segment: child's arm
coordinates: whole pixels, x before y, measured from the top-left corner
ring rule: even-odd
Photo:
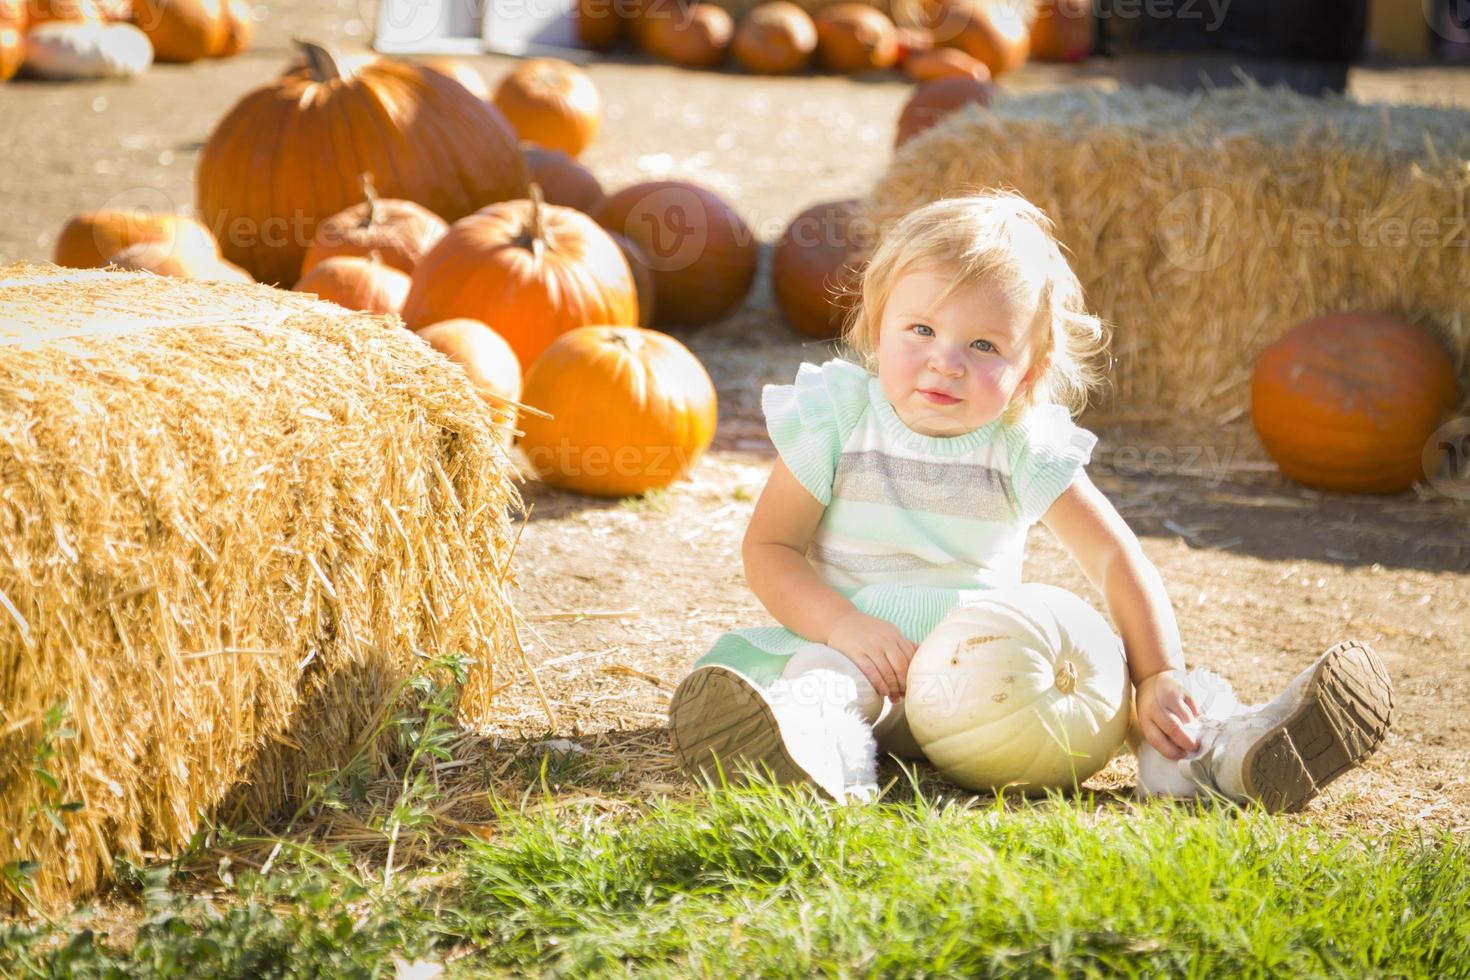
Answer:
[[[1159,572],[1144,554],[1136,536],[1113,506],[1080,469],[1072,482],[1053,503],[1041,519],[1068,550],[1103,597],[1122,637],[1131,676],[1137,689],[1137,708],[1144,735],[1167,758],[1176,759],[1197,748],[1197,743],[1181,727],[1199,712],[1183,683],[1184,661],[1175,617]]]
[[[833,647],[856,663],[881,696],[897,699],[904,691],[908,663],[916,647],[891,624],[859,612],[845,596],[821,580],[804,554],[826,508],[806,490],[778,456],[771,475],[758,500],[743,541],[743,561],[748,584],[767,610],[783,625],[800,636]]]

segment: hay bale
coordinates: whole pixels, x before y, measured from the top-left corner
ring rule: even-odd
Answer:
[[[309,773],[339,768],[391,705],[393,688],[429,655],[457,651],[478,661],[459,705],[463,718],[487,719],[493,669],[516,644],[507,590],[516,493],[494,415],[460,372],[390,318],[366,316],[271,287],[166,279],[145,274],[16,266],[0,269],[0,792],[0,864],[35,860],[34,899],[51,908],[86,894],[107,878],[115,853],[134,859],[183,845],[228,796],[233,815],[266,820],[303,797]]]
[[[1364,105],[1341,99],[1311,99],[1280,89],[1234,88],[1191,94],[1125,89],[1109,94],[1087,89],[999,99],[989,111],[963,110],[905,146],[860,210],[880,231],[920,204],[980,188],[1010,186],[1044,209],[1055,221],[1093,308],[1114,324],[1112,391],[1099,405],[1121,417],[1181,420],[1211,430],[1248,416],[1250,374],[1258,353],[1292,325],[1311,316],[1351,309],[1379,310],[1404,316],[1435,332],[1456,363],[1464,396],[1470,389],[1470,229],[1466,226],[1470,168],[1470,113],[1453,108]]]

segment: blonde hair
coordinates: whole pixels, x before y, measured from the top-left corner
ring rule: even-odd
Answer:
[[[1104,321],[1086,310],[1081,284],[1065,258],[1049,217],[1019,194],[1004,190],[991,190],[967,196],[941,199],[908,213],[886,232],[849,291],[850,310],[843,331],[843,340],[872,373],[877,371],[876,351],[883,310],[899,277],[911,269],[930,266],[953,274],[942,300],[956,289],[979,284],[997,284],[1023,303],[1037,296],[1035,328],[1042,332],[1036,358],[1051,358],[1041,377],[1016,394],[1006,412],[1007,421],[1018,421],[1034,403],[1056,403],[1075,413],[1085,406],[1091,391],[1103,383],[1105,367],[1097,363],[1106,349],[1110,333]]]

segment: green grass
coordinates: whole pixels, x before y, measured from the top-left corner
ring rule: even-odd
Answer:
[[[127,951],[66,921],[41,929],[0,926],[0,976],[394,976],[393,957],[444,961],[450,974],[882,976],[1060,975],[1268,976],[1470,976],[1470,851],[1448,836],[1347,837],[1258,813],[1152,804],[1134,809],[1091,809],[1086,798],[1015,807],[939,805],[928,800],[843,809],[795,794],[756,788],[714,791],[693,803],[655,802],[637,820],[502,809],[496,841],[467,843],[444,854],[440,867],[400,873],[386,889],[380,873],[359,873],[340,855],[305,855],[287,848],[269,876],[237,876],[228,895],[206,902],[157,869],[140,882],[145,922]]]

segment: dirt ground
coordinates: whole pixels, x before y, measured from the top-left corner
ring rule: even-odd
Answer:
[[[1393,673],[1397,703],[1395,725],[1383,751],[1314,804],[1311,815],[1342,826],[1470,828],[1470,674],[1466,670],[1470,609],[1470,506],[1427,489],[1389,498],[1322,495],[1290,485],[1248,451],[1233,452],[1165,433],[1083,418],[1102,437],[1091,473],[1135,529],[1169,586],[1189,661],[1223,673],[1247,699],[1265,699],[1328,644],[1352,635],[1374,644]],[[507,694],[501,746],[531,751],[551,733],[626,762],[623,798],[688,788],[672,766],[662,728],[669,693],[691,663],[723,630],[767,621],[744,582],[739,553],[744,528],[772,457],[757,407],[760,384],[789,381],[799,361],[826,359],[826,345],[800,342],[780,322],[764,271],[742,310],[722,323],[683,338],[709,367],[722,399],[717,442],[686,483],[639,501],[594,501],[528,483],[523,491],[532,511],[518,549],[519,607],[529,620],[527,651],[555,717],[554,728],[524,671]],[[734,73],[684,71],[619,56],[588,66],[607,104],[605,130],[584,159],[611,190],[637,180],[676,175],[703,183],[725,195],[769,247],[789,219],[809,204],[866,193],[889,161],[893,123],[910,88],[898,77],[759,79]],[[191,208],[197,152],[213,124],[238,97],[281,70],[292,35],[363,43],[372,20],[371,0],[305,0],[266,4],[256,51],[235,61],[156,68],[134,84],[0,85],[0,198],[10,203],[0,233],[0,261],[48,259],[55,234],[70,214],[107,205]],[[1423,66],[1374,66],[1354,71],[1351,92],[1363,99],[1470,103],[1470,71]],[[1026,574],[1101,601],[1049,533],[1032,535]],[[1113,84],[1100,61],[1082,67],[1029,67],[1010,83],[1017,88]],[[1100,789],[1130,787],[1132,763],[1122,757],[1094,781]],[[473,62],[492,81],[507,68],[508,59],[486,56]]]

